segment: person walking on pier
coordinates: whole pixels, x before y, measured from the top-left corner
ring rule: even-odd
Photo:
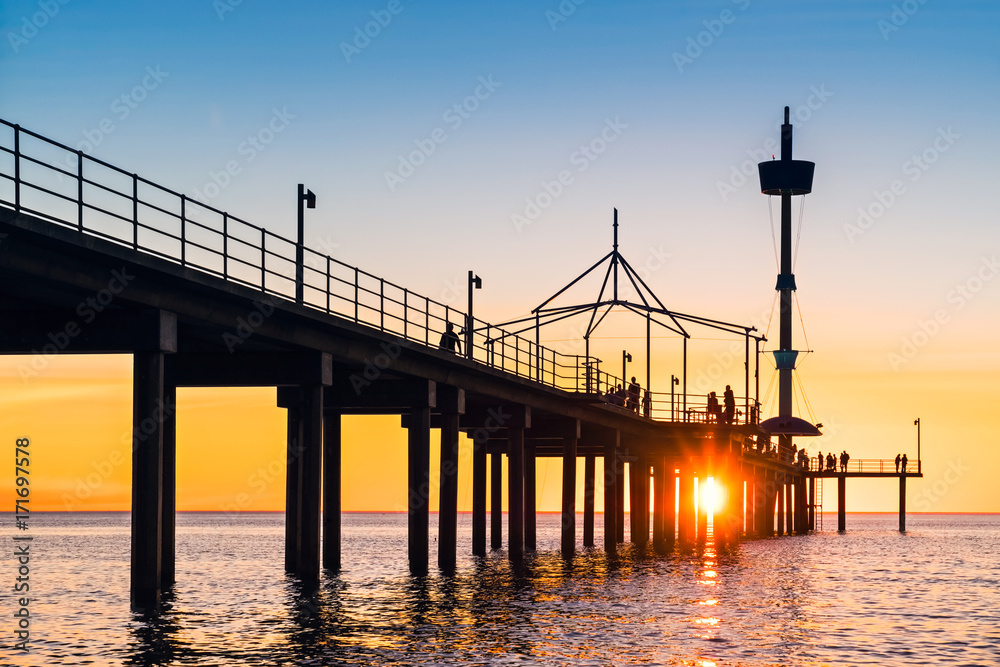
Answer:
[[[724,399],[723,403],[724,409],[724,420],[727,425],[731,425],[733,423],[735,414],[735,402],[734,393],[732,390],[730,385],[726,385],[726,389],[724,393]]]
[[[896,472],[898,473],[899,471],[901,459],[901,455],[897,454],[895,458],[895,464]]]
[[[826,461],[826,469],[829,471],[836,471],[836,460],[832,452],[827,454]]]
[[[446,326],[446,330],[442,335],[439,344],[439,348],[455,353],[461,354],[461,341],[454,329],[454,325],[449,321]]]
[[[818,463],[817,470],[821,472],[823,471],[824,463],[824,458],[821,451],[818,451],[817,454]]]
[[[901,458],[900,460],[901,468],[901,472],[905,474],[906,470],[908,459],[906,454],[904,453]]]
[[[841,472],[847,472],[847,464],[850,458],[845,449],[841,454],[840,457]]]
[[[712,391],[708,396],[707,403],[707,412],[706,419],[708,423],[718,423],[721,410],[716,396],[716,392]]]
[[[632,376],[628,389],[628,407],[629,409],[638,413],[639,409],[640,387],[636,380],[635,376]]]

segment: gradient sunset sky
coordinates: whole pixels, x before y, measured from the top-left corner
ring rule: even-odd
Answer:
[[[99,3],[10,0],[0,6],[0,117],[290,237],[294,234],[296,183],[303,182],[319,197],[306,231],[310,246],[433,298],[463,307],[467,269],[483,277],[476,316],[495,322],[523,315],[610,250],[612,208],[620,209],[622,251],[670,309],[765,327],[774,298],[775,266],[767,198],[759,193],[755,164],[775,152],[783,106],[792,107],[796,158],[817,162],[813,194],[806,196],[795,273],[807,341],[797,327],[796,347],[811,350],[798,372],[824,437],[806,442],[811,452],[847,449],[854,458],[916,457],[915,418],[921,417],[925,479],[909,484],[910,511],[1000,511],[998,409],[1000,402],[1000,220],[995,194],[1000,150],[1000,5],[994,2],[731,1],[662,3],[597,0],[418,2],[403,0],[268,3],[231,0]],[[10,444],[24,434],[32,438],[35,509],[129,509],[131,365],[129,357],[48,358],[39,370],[25,356],[0,358],[0,434]],[[199,510],[283,508],[283,414],[272,390],[180,390],[179,394],[178,507]],[[405,434],[396,418],[352,418],[345,429],[344,500],[347,511],[405,509]],[[742,358],[727,359],[728,343],[696,339],[688,375],[692,391],[743,385]],[[639,370],[644,326],[622,319],[596,345],[601,358],[614,359],[630,345]],[[851,482],[848,510],[894,510],[895,484]],[[652,361],[654,389],[664,390],[681,366],[677,340],[657,339]],[[558,508],[559,468],[540,468],[541,510]],[[460,507],[469,509],[468,444],[463,444]],[[389,475],[375,477],[375,462],[396,461]],[[565,336],[552,331],[547,342],[558,347]],[[9,474],[0,487],[11,498]]]

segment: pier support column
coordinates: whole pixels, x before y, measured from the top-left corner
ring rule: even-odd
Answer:
[[[474,439],[473,450],[472,472],[473,476],[472,499],[472,553],[476,556],[486,556],[486,517],[487,495],[487,460],[486,441],[481,439]]]
[[[904,533],[906,532],[906,478],[905,474],[901,474],[899,478],[899,532]]]
[[[640,515],[641,519],[640,533],[642,546],[646,546],[650,541],[650,524],[651,514],[650,510],[651,502],[651,487],[650,483],[651,477],[652,460],[645,456],[640,459],[641,466],[641,470],[639,482],[641,490],[641,511]]]
[[[665,458],[663,463],[665,476],[664,491],[664,506],[663,515],[664,519],[663,528],[665,549],[672,550],[676,537],[676,461],[671,458]]]
[[[618,455],[620,436],[619,431],[613,430],[607,439],[604,448],[604,459],[605,465],[604,478],[605,492],[604,535],[605,549],[609,557],[613,558],[617,556],[617,548],[619,520],[620,513],[618,505],[619,499],[623,497],[620,493],[621,487],[618,481],[622,478],[621,463]]]
[[[525,472],[524,479],[524,547],[526,551],[536,551],[536,522],[537,518],[536,505],[537,501],[536,478],[536,459],[534,445],[527,444],[524,448],[524,468]]]
[[[846,532],[846,476],[842,474],[838,476],[838,532]]]
[[[300,491],[302,454],[301,441],[301,408],[299,404],[300,394],[296,389],[294,402],[287,410],[286,467],[285,530],[285,571],[291,575],[297,572],[300,551],[301,525],[300,511],[301,503]]]
[[[459,440],[460,442],[459,416],[458,412],[446,412],[441,415],[440,491],[439,514],[438,566],[443,572],[453,572],[456,565],[457,537],[458,487]]]
[[[665,542],[664,532],[665,520],[665,512],[666,462],[663,456],[655,458],[652,462],[653,470],[653,504],[652,527],[652,538],[654,549],[658,551],[663,551]]]
[[[592,455],[585,456],[584,481],[584,506],[583,529],[583,545],[588,548],[594,546],[595,494],[595,481],[596,457]]]
[[[775,536],[775,523],[777,495],[777,489],[776,472],[764,470],[765,482],[765,523],[764,527],[766,536],[771,537]]]
[[[158,605],[162,579],[163,459],[164,353],[156,352],[134,352],[133,361],[132,495],[131,522],[131,577],[130,594],[132,607],[137,610],[153,609]]]
[[[628,513],[629,535],[629,541],[635,544],[637,532],[637,521],[636,510],[638,503],[636,496],[637,485],[636,482],[636,461],[628,461],[628,472],[627,474],[629,503],[630,509]]]
[[[323,387],[318,385],[302,387],[301,429],[302,435],[300,503],[300,528],[301,534],[298,570],[297,574],[303,580],[313,582],[319,580],[320,560],[321,498],[322,484],[322,457]]]
[[[700,466],[701,470],[697,479],[697,495],[695,501],[696,512],[697,542],[704,545],[707,539],[708,514],[704,494],[705,487],[707,486],[707,474],[704,472],[706,468],[704,463]]]
[[[168,384],[164,386],[163,423],[163,480],[162,515],[161,589],[165,590],[175,583],[176,535],[176,387]]]
[[[808,479],[808,491],[809,495],[808,506],[808,530],[815,530],[816,498],[816,490],[817,478],[810,476]]]
[[[410,572],[415,575],[426,575],[428,570],[429,550],[429,477],[430,442],[430,408],[415,408],[411,410],[408,428],[408,550]]]
[[[502,454],[494,451],[490,456],[490,541],[491,549],[496,550],[502,547]]]
[[[615,475],[615,515],[616,539],[618,543],[624,543],[624,496],[625,462],[624,455],[620,448],[620,438],[619,445],[616,446],[616,457],[612,460],[611,465]]]
[[[785,489],[786,510],[785,515],[785,531],[787,535],[791,535],[795,532],[794,521],[794,505],[795,499],[794,486],[794,478],[786,476]]]
[[[774,481],[775,485],[775,491],[777,498],[777,520],[776,535],[781,537],[784,533],[786,506],[786,490],[787,486],[784,482],[784,477],[783,473],[775,473]]]
[[[693,489],[693,479],[690,467],[685,462],[680,469],[678,497],[679,501],[678,516],[678,538],[682,545],[688,544],[694,540],[695,515]]]
[[[330,410],[325,410],[323,416],[323,510],[322,515],[323,539],[322,556],[324,569],[332,573],[339,572],[341,565],[341,523],[342,501],[342,418],[340,413]]]
[[[508,558],[516,563],[523,561],[525,544],[524,455],[524,430],[530,427],[530,409],[526,406],[515,406],[508,430]]]
[[[580,432],[580,422],[577,418],[567,424],[563,438],[562,485],[561,545],[562,554],[567,557],[572,555],[575,550],[576,528],[575,520],[576,506],[576,487],[577,449]]]
[[[795,492],[796,498],[795,527],[796,533],[802,535],[808,532],[808,506],[806,478],[802,476],[798,476]]]

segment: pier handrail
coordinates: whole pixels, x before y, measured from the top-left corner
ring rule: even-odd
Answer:
[[[260,291],[264,295],[296,302],[298,243],[250,222],[0,118],[0,127],[9,129],[0,139],[0,205],[93,236]],[[427,297],[305,246],[302,250],[302,305],[435,349],[450,322],[457,332],[472,327],[472,350],[462,350],[462,356],[486,366],[568,392],[604,397],[609,403],[615,386],[629,387],[626,381],[602,370],[600,358],[561,353],[518,334],[510,333],[446,304]],[[642,388],[637,413],[654,420],[704,421],[704,396],[674,396],[674,409],[670,405],[670,394],[650,393]],[[750,416],[742,409],[733,423],[749,423]],[[682,414],[676,406],[687,406]]]

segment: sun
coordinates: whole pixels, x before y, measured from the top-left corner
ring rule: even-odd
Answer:
[[[723,508],[724,500],[724,496],[723,489],[715,485],[714,478],[708,477],[705,484],[699,490],[699,495],[698,502],[699,506],[707,509],[708,513],[714,514]]]

